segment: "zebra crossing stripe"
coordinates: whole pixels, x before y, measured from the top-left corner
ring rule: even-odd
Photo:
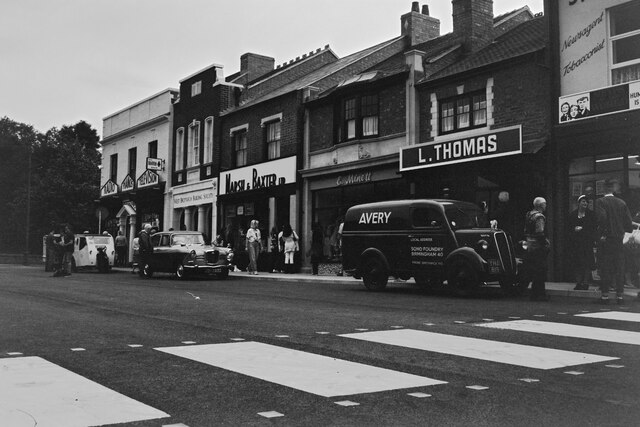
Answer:
[[[402,330],[395,330],[346,334],[339,336],[356,339],[416,349],[471,358],[488,361],[545,370],[605,361],[615,360],[618,358],[532,346],[436,333],[407,329]],[[489,327],[495,323],[486,323],[481,325]]]
[[[427,386],[447,383],[438,380],[315,354],[251,341],[244,342],[157,348],[156,350],[271,382],[325,397],[340,396],[389,390]]]
[[[634,322],[640,322],[640,313],[623,312],[615,311],[610,311],[606,312],[598,312],[596,313],[578,314],[574,316],[581,317],[594,318],[612,320],[616,320]]]
[[[0,424],[8,426],[46,425],[70,427],[127,423],[168,417],[170,415],[125,396],[39,357],[27,357],[0,359]]]
[[[544,334],[567,337],[578,338],[625,344],[640,345],[640,333],[636,332],[595,327],[570,324],[530,320],[519,320],[502,322],[475,324],[475,326],[488,328],[503,329]]]

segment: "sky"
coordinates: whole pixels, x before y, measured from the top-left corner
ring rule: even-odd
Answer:
[[[107,116],[168,88],[178,88],[180,80],[212,64],[223,64],[225,77],[239,71],[241,54],[251,52],[272,57],[277,65],[328,45],[340,58],[400,35],[400,16],[410,11],[412,1],[407,0],[3,0],[0,9],[0,116],[31,125],[40,132],[85,120],[102,135],[102,119]],[[441,35],[452,31],[451,0],[430,0],[419,5],[428,4],[430,15],[441,20]],[[494,16],[526,6],[534,13],[543,12],[543,0],[493,0]]]

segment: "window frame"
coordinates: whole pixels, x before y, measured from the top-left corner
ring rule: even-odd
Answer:
[[[234,166],[236,167],[240,167],[248,165],[248,128],[243,128],[237,130],[232,133],[232,139],[234,158],[233,156]],[[243,146],[239,148],[239,142],[243,142]]]
[[[185,136],[184,127],[181,127],[176,130],[175,145],[174,168],[175,171],[180,171],[184,170],[184,160]]]
[[[128,173],[131,178],[135,180],[136,179],[137,165],[137,147],[133,147],[128,150]]]
[[[153,140],[148,143],[148,147],[147,152],[149,158],[157,158],[158,154],[158,140]]]
[[[345,96],[340,99],[338,108],[339,114],[338,122],[340,123],[337,134],[338,138],[338,142],[348,142],[363,139],[375,138],[380,136],[380,131],[379,127],[380,119],[380,96],[378,92],[363,92],[365,93]],[[369,122],[373,130],[367,130],[367,119],[374,119]]]
[[[113,183],[117,182],[118,164],[118,153],[114,153],[116,154],[111,154],[110,159],[110,178],[109,178]]]
[[[188,126],[187,147],[187,168],[196,167],[200,165],[200,127],[201,129],[200,121],[194,121]]]
[[[282,123],[280,119],[267,122],[264,124],[265,130],[265,136],[266,156],[268,160],[279,159],[281,155],[282,126]]]
[[[204,132],[203,155],[202,164],[208,164],[213,162],[214,128],[214,118],[212,116],[205,118]]]
[[[191,97],[194,97],[201,94],[202,92],[202,81],[200,80],[191,84]]]
[[[486,93],[486,89],[470,92],[442,99],[438,101],[438,135],[444,135],[481,128],[488,126],[488,103]],[[451,130],[444,130],[444,119],[451,121]],[[484,120],[481,122],[476,122],[481,115],[480,112],[484,112]],[[462,119],[466,116],[468,125],[462,127]],[[484,108],[475,108],[475,104],[484,105]],[[461,107],[465,104],[468,108]],[[479,97],[478,103],[475,99]]]
[[[609,54],[608,57],[608,63],[610,71],[609,78],[611,84],[621,84],[636,80],[640,73],[640,51],[637,58],[621,62],[614,62],[615,58],[615,46],[616,42],[635,37],[640,37],[640,25],[635,29],[622,33],[614,34],[614,16],[618,11],[633,7],[638,7],[636,4],[632,5],[630,1],[613,7],[608,10],[608,17],[607,22],[608,26],[607,33],[607,41]],[[617,71],[625,69],[631,67],[636,67],[634,75],[630,73],[630,77],[626,78],[621,74],[615,79],[614,75]],[[621,15],[625,15],[624,11]]]

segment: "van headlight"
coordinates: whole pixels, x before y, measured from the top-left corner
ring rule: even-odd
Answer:
[[[226,258],[229,263],[230,261],[230,264],[233,260],[234,255],[232,251],[229,251]]]
[[[195,260],[197,255],[195,250],[192,250],[189,254],[190,260]]]
[[[489,248],[489,244],[486,240],[482,239],[478,241],[476,245],[477,248],[483,251],[487,251]]]

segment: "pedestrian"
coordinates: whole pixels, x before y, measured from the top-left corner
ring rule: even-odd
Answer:
[[[515,228],[514,222],[515,216],[512,205],[510,201],[510,194],[506,191],[500,191],[498,195],[498,200],[494,211],[490,216],[490,224],[492,228],[496,229],[498,228],[504,231],[510,236],[514,236]]]
[[[153,245],[151,241],[150,235],[151,229],[151,224],[147,223],[143,225],[143,229],[140,233],[139,238],[139,256],[140,260],[139,265],[139,275],[142,277],[147,277],[145,273],[148,267],[150,260],[151,255],[153,252]]]
[[[299,238],[295,231],[292,228],[290,224],[286,224],[283,228],[279,235],[279,240],[281,243],[280,249],[284,254],[284,273],[290,274],[294,272],[293,268],[295,252],[299,250],[298,242]]]
[[[598,252],[599,265],[601,272],[601,295],[599,303],[604,304],[609,304],[609,290],[612,286],[616,291],[616,301],[619,305],[624,303],[624,253],[623,240],[625,232],[632,232],[633,226],[630,212],[625,202],[613,194],[618,184],[617,180],[606,180],[605,185],[605,195],[597,200],[595,204],[598,228],[598,234],[600,238]]]
[[[59,243],[62,249],[62,276],[71,276],[71,267],[73,255],[74,248],[74,244],[75,236],[72,231],[70,225],[65,225],[63,236],[60,243]]]
[[[217,234],[215,240],[213,241],[213,245],[217,247],[224,247],[225,245],[224,240],[221,234]]]
[[[476,217],[476,222],[478,227],[481,228],[488,228],[490,227],[489,216],[488,211],[489,213],[488,204],[486,201],[481,201],[479,204],[480,211]]]
[[[46,255],[45,264],[45,271],[50,272],[54,271],[55,260],[56,254],[56,247],[55,243],[56,239],[55,232],[53,229],[45,236],[45,257]]]
[[[575,274],[576,284],[573,290],[588,290],[590,278],[595,267],[594,254],[593,249],[595,241],[597,224],[594,212],[588,209],[588,202],[586,194],[578,197],[578,207],[570,213],[567,223],[568,227],[569,243],[568,247],[569,251],[569,258]]]
[[[625,264],[625,286],[633,288],[640,288],[640,211],[636,211],[632,218],[633,226],[634,230],[629,234],[625,234],[624,242]]]
[[[249,264],[247,270],[249,275],[258,275],[258,259],[260,254],[261,248],[261,233],[258,227],[260,223],[255,219],[250,222],[250,227],[247,231],[245,239],[245,248],[249,255]]]
[[[525,233],[527,244],[527,251],[524,258],[525,268],[528,274],[528,279],[532,283],[530,299],[533,301],[546,301],[549,299],[545,290],[545,282],[547,274],[547,256],[550,250],[550,243],[547,237],[547,222],[544,213],[546,211],[547,203],[545,199],[541,197],[536,197],[533,202],[533,209],[526,214],[525,219]]]
[[[115,247],[117,260],[117,264],[123,267],[126,266],[126,259],[127,247],[128,243],[127,238],[123,235],[123,231],[119,230],[117,235],[115,239]]]
[[[139,248],[140,250],[139,241],[139,237],[135,237],[132,242],[132,249],[133,253],[132,260],[132,269],[131,273],[133,274],[136,272],[136,268],[140,269],[139,268],[140,260]]]
[[[321,227],[318,223],[314,223],[312,227],[312,234],[311,245],[307,255],[310,256],[312,267],[312,275],[318,275],[319,269],[319,263],[324,260],[324,235],[323,231]]]
[[[281,272],[283,263],[283,259],[280,258],[284,255],[280,251],[279,234],[275,225],[270,232],[270,261],[271,263],[270,270],[272,273]]]

